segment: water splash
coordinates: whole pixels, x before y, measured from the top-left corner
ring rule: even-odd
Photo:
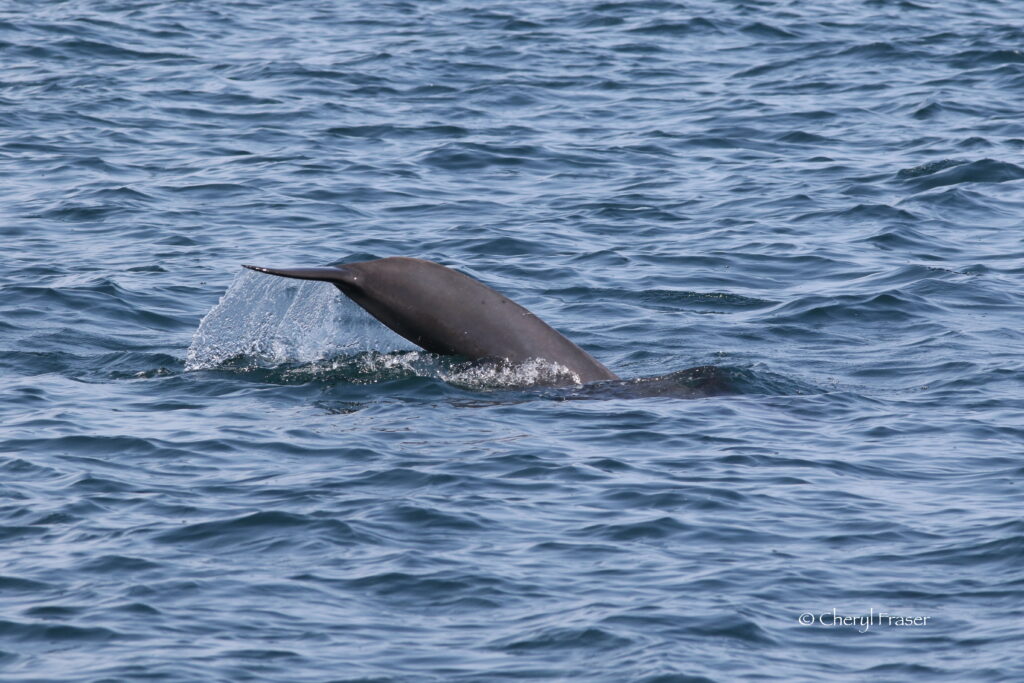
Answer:
[[[198,370],[218,367],[233,359],[244,358],[249,367],[274,367],[288,363],[309,363],[366,350],[389,350],[413,348],[410,343],[389,330],[356,305],[344,297],[329,283],[276,278],[248,271],[241,271],[215,307],[202,319],[186,355],[186,370]]]

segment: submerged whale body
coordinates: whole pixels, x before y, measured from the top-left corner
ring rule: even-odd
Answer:
[[[505,360],[515,363],[538,359],[564,366],[583,383],[619,379],[616,375],[582,349],[525,308],[473,278],[435,262],[405,257],[392,257],[327,267],[277,269],[245,265],[249,269],[282,277],[329,282],[386,326],[409,341],[433,353],[464,356],[472,360]]]

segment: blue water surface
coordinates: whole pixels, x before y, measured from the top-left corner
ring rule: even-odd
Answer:
[[[1024,7],[1014,0],[701,0],[456,2],[12,0],[0,6],[0,677],[13,681],[445,681],[1024,680],[1024,159]],[[543,368],[484,368],[414,350],[324,284],[292,282],[241,270],[240,264],[309,265],[398,255],[433,259],[474,276],[533,310],[627,380],[656,377],[686,388],[688,367],[712,366],[729,391],[704,399],[535,382]]]

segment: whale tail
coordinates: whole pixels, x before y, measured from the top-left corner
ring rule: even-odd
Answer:
[[[471,277],[437,263],[405,257],[392,257],[370,261],[346,263],[338,266],[277,269],[246,265],[248,269],[281,277],[328,282],[394,332],[430,352],[463,356],[475,360],[502,359],[517,363],[537,358],[563,366],[583,382],[618,379],[616,375],[575,344],[523,307]]]

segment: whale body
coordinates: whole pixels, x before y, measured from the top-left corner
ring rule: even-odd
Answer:
[[[435,262],[407,257],[392,257],[324,267],[278,269],[244,265],[249,269],[282,277],[329,282],[391,330],[427,351],[439,354],[464,356],[472,360],[505,360],[515,363],[538,359],[564,366],[583,383],[619,379],[616,375],[582,349],[524,307],[469,276]]]

